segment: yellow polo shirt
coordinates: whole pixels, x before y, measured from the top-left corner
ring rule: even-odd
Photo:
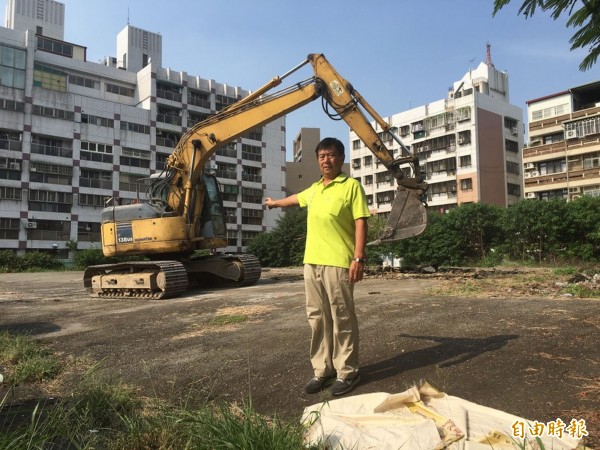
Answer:
[[[307,234],[304,260],[305,264],[325,265],[348,268],[354,255],[355,239],[355,219],[370,217],[365,194],[359,182],[342,173],[325,187],[322,179],[298,194],[299,206],[308,208],[307,221]]]

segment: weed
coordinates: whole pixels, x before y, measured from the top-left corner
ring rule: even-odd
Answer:
[[[47,350],[43,348],[34,340],[28,336],[11,336],[7,331],[0,333],[0,364],[9,366],[11,370],[7,372],[6,382],[15,384],[27,381],[39,381],[55,378],[61,371],[61,367],[59,361]]]
[[[226,325],[246,322],[248,320],[248,316],[244,315],[237,315],[218,315],[214,318],[208,322],[208,325],[215,326],[221,326]]]

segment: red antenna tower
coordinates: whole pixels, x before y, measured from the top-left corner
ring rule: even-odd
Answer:
[[[494,64],[492,63],[491,54],[491,45],[488,41],[488,43],[486,43],[487,50],[486,55],[486,63],[488,67],[494,67]]]

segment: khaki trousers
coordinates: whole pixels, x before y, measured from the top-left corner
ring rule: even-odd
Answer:
[[[330,266],[305,264],[304,272],[307,318],[312,331],[310,350],[310,357],[315,376],[324,377],[333,376],[337,371],[337,378],[353,378],[358,372],[359,332],[353,297],[353,287],[348,280],[348,269]]]

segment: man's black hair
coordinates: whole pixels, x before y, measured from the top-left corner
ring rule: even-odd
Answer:
[[[331,149],[335,149],[343,158],[345,155],[345,148],[342,142],[336,138],[330,137],[326,137],[320,141],[315,150],[315,153],[318,155],[319,150]]]

